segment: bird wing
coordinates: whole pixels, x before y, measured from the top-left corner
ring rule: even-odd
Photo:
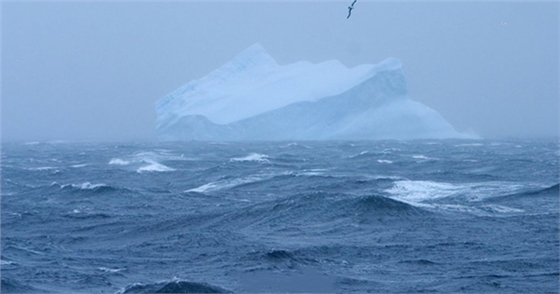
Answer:
[[[351,6],[355,6],[354,5],[357,1],[358,0],[354,0],[351,5]]]
[[[349,9],[347,19],[351,16],[351,12],[352,8],[350,6]]]

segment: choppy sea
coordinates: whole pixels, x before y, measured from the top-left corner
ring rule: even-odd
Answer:
[[[179,293],[196,292],[269,293],[280,292],[365,293],[425,292],[554,293],[559,292],[559,142],[555,140],[445,141],[198,143],[2,143],[1,163],[1,291],[33,293]]]

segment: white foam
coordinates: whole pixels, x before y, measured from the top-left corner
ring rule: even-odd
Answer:
[[[395,148],[386,148],[388,149],[384,149],[384,150],[380,152],[385,154],[388,153],[392,153],[396,152],[401,151],[401,149]]]
[[[472,207],[463,205],[453,204],[434,204],[429,206],[431,206],[431,208],[439,209],[447,211],[462,212],[481,214],[479,209]]]
[[[86,182],[78,185],[72,184],[71,186],[75,188],[78,188],[84,190],[90,190],[95,189],[101,187],[106,187],[107,185],[102,183],[98,184],[91,184],[90,182]],[[69,185],[63,185],[62,188],[63,188]]]
[[[75,165],[70,166],[74,168],[79,168],[87,166],[89,164],[77,164]]]
[[[297,174],[297,176],[319,176],[324,175],[324,172],[312,171],[304,171],[302,172]]]
[[[489,211],[500,213],[517,213],[524,212],[524,210],[520,209],[513,208],[499,205],[487,205],[482,207],[491,210]]]
[[[97,268],[97,269],[104,272],[115,273],[125,270],[126,269],[114,269],[102,267],[101,267]]]
[[[145,160],[145,162],[149,163],[148,165],[138,168],[137,171],[138,173],[147,172],[168,172],[176,170],[155,161],[151,160]]]
[[[376,161],[380,163],[392,164],[394,162],[390,160],[386,160],[380,159]]]
[[[0,265],[10,265],[15,264],[15,262],[3,260],[0,260]]]
[[[207,193],[225,189],[231,188],[245,184],[254,183],[273,178],[277,174],[256,174],[258,175],[253,175],[241,178],[229,179],[212,182],[203,185],[192,189],[185,190],[184,192],[188,192]]]
[[[433,158],[425,156],[426,155],[414,155],[411,157],[420,161],[439,160],[437,158]]]
[[[39,167],[29,168],[26,170],[35,171],[39,171],[50,170],[54,170],[58,168],[56,167],[47,166],[43,167]]]
[[[110,160],[109,164],[114,165],[126,165],[130,164],[130,161],[123,160],[118,158],[114,158]]]
[[[368,179],[377,180],[405,180],[407,179],[399,176],[395,176],[379,175],[375,175],[373,176],[367,176]]]
[[[386,190],[393,198],[410,203],[416,203],[424,201],[447,197],[457,194],[466,190],[464,187],[459,186],[448,183],[441,183],[429,181],[419,181],[403,180],[401,181],[396,181],[392,188]]]
[[[268,158],[268,155],[256,153],[252,153],[244,157],[235,158],[231,158],[230,161],[235,162],[255,161],[258,162],[269,162],[267,158]]]
[[[460,196],[469,201],[478,201],[489,198],[509,195],[520,191],[527,188],[527,184],[520,184],[508,182],[496,182],[468,183],[454,184],[450,183],[427,181],[418,181],[405,180],[401,181],[395,181],[394,186],[384,191],[389,193],[392,198],[409,203],[418,203],[443,198],[454,196]]]

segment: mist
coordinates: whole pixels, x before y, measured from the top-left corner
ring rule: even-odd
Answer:
[[[223,64],[254,43],[260,43],[280,65],[304,60],[315,63],[335,59],[349,67],[380,62],[389,57],[401,59],[406,74],[410,97],[436,110],[459,131],[473,132],[485,138],[558,136],[558,80],[558,2],[525,3],[515,2],[378,2],[358,1],[350,19],[346,19],[348,2],[258,2],[94,3],[22,3],[8,2],[2,4],[2,141],[45,141],[54,140],[77,141],[156,141],[154,105],[156,101],[188,82],[202,77]]]

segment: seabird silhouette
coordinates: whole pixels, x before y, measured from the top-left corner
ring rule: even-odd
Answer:
[[[354,0],[350,6],[347,8],[349,9],[347,19],[351,16],[351,12],[353,8],[354,10],[354,5],[357,1],[358,0]]]

